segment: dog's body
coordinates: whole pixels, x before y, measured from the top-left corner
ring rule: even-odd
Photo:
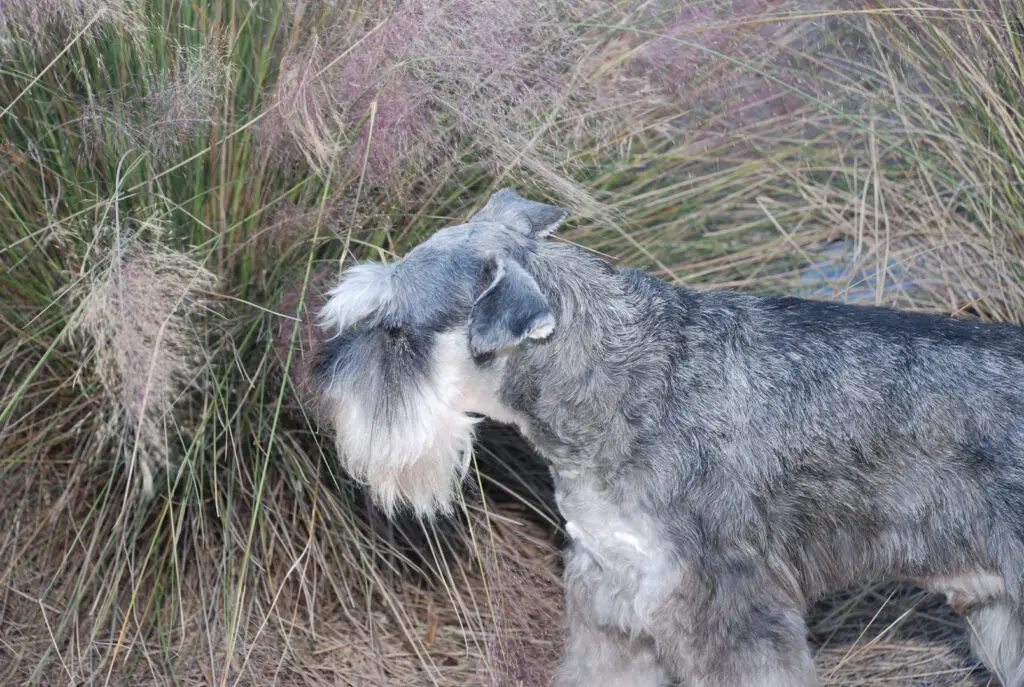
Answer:
[[[571,539],[566,564],[566,651],[555,680],[557,685],[661,685],[676,678],[693,687],[781,687],[817,685],[802,616],[809,601],[845,586],[888,579],[910,580],[944,593],[971,623],[977,653],[1009,687],[1024,687],[1024,328],[872,308],[676,288],[633,269],[618,270],[576,247],[544,240],[565,213],[502,190],[468,224],[442,230],[394,266],[372,265],[351,269],[323,311],[324,322],[341,332],[325,347],[318,369],[319,389],[332,414],[342,458],[387,509],[405,501],[424,514],[445,508],[470,448],[473,412],[516,425],[551,465],[558,503]]]

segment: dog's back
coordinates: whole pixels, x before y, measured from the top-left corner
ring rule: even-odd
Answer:
[[[685,328],[692,375],[702,378],[703,399],[688,397],[694,425],[722,429],[712,441],[719,449],[723,478],[745,480],[752,495],[765,494],[762,527],[800,559],[809,592],[888,573],[916,576],[937,570],[1002,565],[1019,576],[1024,570],[1024,328],[878,308],[780,298],[758,298],[730,294],[688,292],[691,324]],[[836,534],[826,546],[822,531]]]

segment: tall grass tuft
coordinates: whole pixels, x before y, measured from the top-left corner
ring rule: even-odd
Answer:
[[[540,684],[559,653],[558,526],[545,470],[509,431],[495,427],[479,446],[457,517],[439,523],[385,522],[339,468],[305,387],[309,353],[319,342],[312,315],[341,265],[360,258],[391,259],[440,226],[460,221],[503,184],[572,209],[563,237],[678,283],[799,294],[1024,323],[1024,29],[1012,0],[663,2],[631,0],[500,3],[495,0],[19,2],[0,3],[0,514],[0,684]],[[986,678],[962,652],[963,627],[920,591],[884,587],[855,591],[822,604],[811,627],[825,684],[983,684]]]
[[[205,323],[194,316],[201,315],[216,278],[190,257],[157,243],[149,247],[130,236],[116,242],[111,253],[97,266],[82,265],[90,272],[83,277],[77,308],[67,327],[81,340],[88,373],[102,388],[108,404],[99,411],[109,423],[98,440],[119,445],[120,449],[100,448],[99,455],[110,452],[121,456],[130,473],[137,467],[144,496],[153,496],[153,472],[169,466],[169,449],[176,437],[170,436],[174,409],[179,400],[186,400],[189,391],[202,390],[199,384],[206,359],[201,332]]]

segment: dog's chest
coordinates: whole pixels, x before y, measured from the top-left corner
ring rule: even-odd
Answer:
[[[667,596],[678,586],[681,570],[651,519],[645,515],[631,513],[596,489],[573,485],[572,489],[556,489],[556,498],[566,522],[565,529],[571,540],[566,563],[566,585],[598,623],[617,627],[629,633],[643,632],[650,624],[652,614],[665,603]]]

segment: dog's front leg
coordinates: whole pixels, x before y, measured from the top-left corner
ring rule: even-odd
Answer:
[[[606,626],[598,626],[581,614],[567,609],[567,623],[563,657],[555,673],[552,687],[664,687],[670,683],[668,676],[658,661],[650,638],[633,638],[617,629]],[[567,606],[573,605],[567,598]]]
[[[593,598],[600,581],[595,575],[597,569],[587,557],[569,552],[567,559],[565,582],[564,644],[563,656],[552,682],[552,687],[663,687],[670,684],[669,676],[658,660],[651,637],[632,636],[602,621],[594,611]]]
[[[712,567],[699,575],[691,576],[664,601],[649,627],[663,663],[690,687],[818,687],[819,683],[806,637],[806,624],[800,604],[776,584],[771,574],[751,558],[707,556]]]

